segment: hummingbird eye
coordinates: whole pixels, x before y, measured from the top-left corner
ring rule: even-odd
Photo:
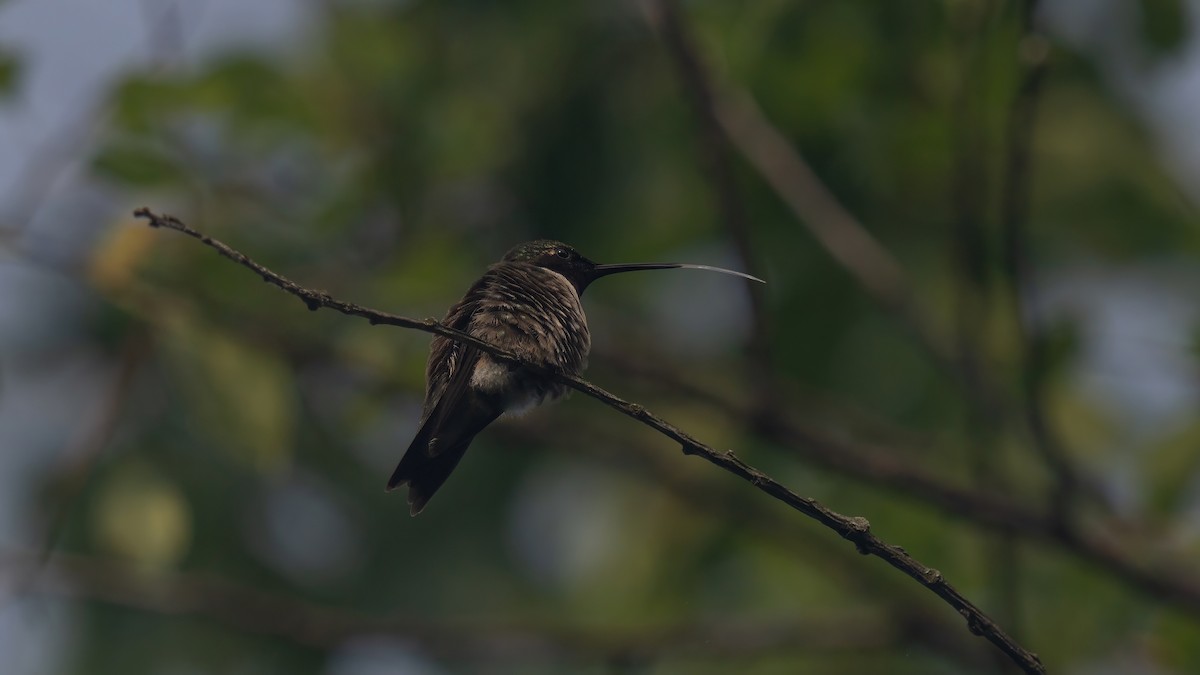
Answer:
[[[565,249],[560,248],[555,250],[555,255],[560,258],[564,259],[568,259],[570,256],[569,252]]]

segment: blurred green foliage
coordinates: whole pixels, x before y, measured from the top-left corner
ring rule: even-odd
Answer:
[[[18,85],[20,73],[20,63],[18,58],[13,54],[0,50],[0,98],[7,98],[13,95]]]
[[[1187,37],[1186,22],[1187,18],[1185,3],[1181,0],[1141,0],[1139,4],[1143,15],[1143,34],[1148,45],[1161,52],[1173,52],[1181,46]]]
[[[96,249],[88,280],[105,303],[90,339],[106,347],[151,335],[110,452],[69,516],[64,550],[119,555],[146,569],[202,571],[300,599],[367,613],[401,612],[414,620],[634,629],[701,620],[821,618],[854,609],[897,623],[897,639],[876,649],[786,645],[720,659],[647,651],[636,658],[571,657],[482,662],[404,642],[390,658],[418,659],[408,672],[951,673],[991,669],[990,646],[971,637],[949,609],[877,560],[843,556],[846,543],[583,396],[485,432],[426,513],[410,520],[403,497],[380,490],[415,427],[428,337],[305,308],[193,241],[123,222]],[[705,174],[695,121],[664,47],[638,11],[622,4],[524,2],[326,3],[320,22],[290,58],[248,52],[132,75],[110,93],[115,122],[89,165],[98,177],[222,240],[297,281],[355,302],[412,316],[438,316],[510,245],[534,237],[561,238],[598,261],[677,259],[738,265]],[[921,307],[950,335],[962,297],[978,311],[976,355],[1005,398],[1020,400],[1021,350],[1001,266],[999,215],[1010,103],[1020,82],[1017,5],[979,0],[687,3],[684,15],[716,80],[746,89],[828,185],[912,274]],[[597,347],[589,377],[718,446],[732,448],[801,493],[870,519],[876,532],[938,569],[1058,672],[1086,672],[1112,659],[1152,673],[1200,671],[1200,619],[1165,610],[1126,585],[1052,546],[1010,542],[1019,565],[1006,569],[994,534],[889,491],[812,466],[670,383],[620,374],[622,362],[651,363],[745,402],[765,385],[747,378],[743,344],[749,327],[740,287],[725,281],[689,293],[689,279],[649,276],[597,283],[586,300]],[[788,415],[850,439],[871,437],[893,455],[958,485],[987,487],[1040,506],[1051,482],[1023,427],[973,416],[960,384],[823,252],[763,180],[739,159],[734,176],[750,217],[755,262],[765,271],[773,374]],[[1032,150],[1032,251],[1042,289],[1069,285],[1079,269],[1150,271],[1200,252],[1195,208],[1164,170],[1148,131],[1087,55],[1055,43]],[[1047,415],[1082,468],[1118,495],[1120,515],[1195,562],[1197,461],[1195,421],[1144,424],[1117,413],[1089,387],[1089,357],[1100,339],[1074,299],[1048,323]],[[200,619],[170,617],[90,605],[70,672],[359,672],[344,664],[355,647],[306,646]],[[962,279],[953,232],[964,161],[977,181],[971,224],[986,243],[982,291]],[[1180,2],[1142,2],[1146,43],[1165,50],[1186,41]],[[978,659],[906,634],[904,609],[939,616],[946,641]],[[734,325],[697,344],[663,319],[668,306],[700,318],[698,334]],[[647,456],[695,487],[690,501],[643,469]],[[15,65],[0,58],[0,91],[11,86]]]

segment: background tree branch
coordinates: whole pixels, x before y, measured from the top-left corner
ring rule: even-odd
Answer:
[[[1007,123],[1001,213],[1003,271],[1011,299],[1021,360],[1020,379],[1020,409],[1034,445],[1054,477],[1055,485],[1051,492],[1056,517],[1065,522],[1073,518],[1079,492],[1100,503],[1104,503],[1101,491],[1081,476],[1049,421],[1046,412],[1046,378],[1049,365],[1046,340],[1031,316],[1037,292],[1032,266],[1032,248],[1029,226],[1030,197],[1033,167],[1031,154],[1036,128],[1037,109],[1050,64],[1050,45],[1034,26],[1038,0],[1024,0],[1021,4],[1021,33],[1016,58],[1019,75],[1017,90],[1012,100]]]

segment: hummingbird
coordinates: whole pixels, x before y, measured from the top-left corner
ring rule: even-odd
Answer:
[[[554,240],[536,240],[517,245],[470,287],[463,298],[450,308],[442,323],[514,353],[524,360],[578,376],[585,367],[592,340],[580,297],[590,284],[601,277],[633,271],[686,268],[730,274],[761,283],[760,279],[738,271],[698,264],[665,263],[596,264],[568,245]],[[501,362],[473,347],[441,336],[434,336],[426,369],[426,391],[418,430],[387,483],[388,492],[407,484],[410,515],[417,516],[454,470],[477,434],[502,415],[515,415],[566,394],[567,386],[518,366]]]

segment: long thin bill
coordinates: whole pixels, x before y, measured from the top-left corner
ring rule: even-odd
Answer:
[[[745,273],[718,267],[696,264],[674,263],[631,263],[629,264],[607,264],[597,265],[593,268],[594,278],[625,272],[662,269],[693,269],[721,273],[735,276],[760,283],[767,283],[761,279]]]

